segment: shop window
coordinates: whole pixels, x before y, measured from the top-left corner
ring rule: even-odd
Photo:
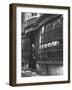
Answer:
[[[56,29],[57,28],[62,27],[63,21],[62,17],[59,17],[55,19],[52,21],[52,30]]]
[[[44,34],[42,34],[41,37],[41,43],[44,43]]]
[[[62,61],[63,59],[63,51],[62,50],[58,51],[60,50],[57,51],[57,56],[58,60]]]
[[[41,36],[40,34],[39,40],[39,44],[41,44]]]
[[[42,33],[44,33],[44,26],[42,26]]]
[[[40,30],[39,42],[39,44],[44,43],[44,26],[42,26],[42,28]]]
[[[60,51],[63,52],[61,50],[63,50],[63,45],[62,34],[62,30],[61,26],[58,26],[62,24],[62,22],[60,18],[59,17],[57,18],[52,21],[51,21],[45,25],[40,28],[39,37],[38,53],[38,60],[42,61],[43,59],[43,61],[48,60],[49,61],[50,60],[54,61],[55,60],[59,60],[63,57],[62,56],[63,53],[61,55]],[[57,51],[59,50],[59,54],[57,54],[58,52]],[[60,59],[57,58],[62,57]]]
[[[47,60],[51,59],[55,59],[57,56],[57,52],[46,52],[45,55],[45,59]]]
[[[58,39],[59,43],[59,44],[63,44],[63,40],[62,39]]]
[[[47,32],[51,31],[51,22],[47,22],[49,23],[45,25],[45,32]]]

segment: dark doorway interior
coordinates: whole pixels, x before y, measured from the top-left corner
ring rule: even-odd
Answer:
[[[30,51],[29,64],[29,69],[32,71],[36,71],[36,57],[35,44],[35,36],[34,32],[30,32],[28,36],[29,36],[30,41],[29,45],[30,43],[29,47],[30,45]]]

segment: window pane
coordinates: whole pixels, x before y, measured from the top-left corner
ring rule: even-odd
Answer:
[[[49,23],[45,25],[45,32],[51,31],[51,22],[49,22]]]
[[[39,40],[39,44],[41,44],[41,36],[40,34]]]
[[[44,34],[42,34],[41,37],[41,43],[44,43]]]
[[[42,33],[44,33],[44,26],[42,26]]]

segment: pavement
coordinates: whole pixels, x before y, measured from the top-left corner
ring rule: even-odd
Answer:
[[[30,77],[39,76],[41,76],[36,73],[37,72],[32,71],[34,72],[28,70],[26,71],[22,71],[21,73],[22,77]]]

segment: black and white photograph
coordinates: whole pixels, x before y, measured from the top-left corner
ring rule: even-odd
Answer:
[[[49,76],[53,75],[54,76],[59,75],[63,75],[63,15],[61,14],[49,14],[41,13],[37,13],[25,12],[27,13],[22,12],[21,15],[21,54],[22,52],[21,58],[22,62],[21,60],[21,76],[24,77],[42,76]]]
[[[17,4],[12,4],[11,9],[10,7],[12,18],[10,15],[10,21],[11,19],[10,25],[11,33],[11,41],[10,45],[11,47],[10,68],[10,84],[13,85],[38,85],[47,84],[62,83],[66,83],[70,82],[70,9],[69,7],[55,6],[37,5]]]

